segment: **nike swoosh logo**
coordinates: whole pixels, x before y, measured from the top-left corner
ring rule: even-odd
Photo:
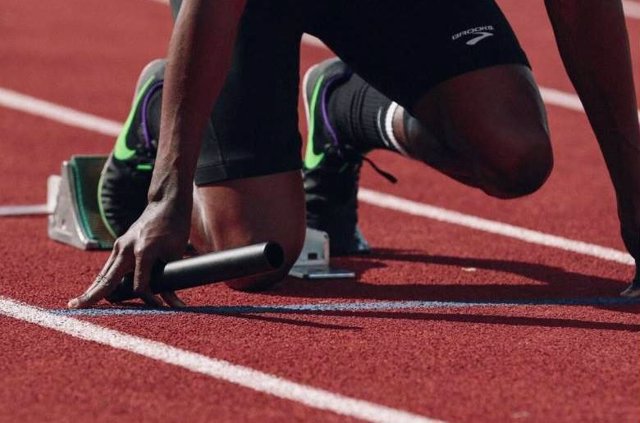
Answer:
[[[324,157],[324,152],[315,153],[317,146],[314,145],[314,137],[316,128],[315,119],[316,106],[322,83],[324,79],[324,75],[317,81],[312,94],[311,101],[309,102],[308,131],[307,145],[305,155],[304,163],[308,169],[312,169],[318,166]]]
[[[466,45],[473,46],[485,39],[494,35],[494,34],[487,32],[478,32],[473,35],[478,34],[478,36],[466,42]]]
[[[137,93],[134,104],[126,121],[116,141],[113,153],[115,159],[122,161],[130,159],[136,154],[136,150],[128,148],[126,140],[127,136],[130,132],[136,114],[139,110],[140,104],[141,103],[145,92],[154,81],[154,78],[149,78],[142,88]]]

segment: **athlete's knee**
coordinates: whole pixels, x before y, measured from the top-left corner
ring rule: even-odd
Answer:
[[[542,131],[536,134],[517,135],[521,142],[514,142],[513,138],[504,141],[501,145],[510,146],[500,153],[500,160],[496,162],[490,172],[493,179],[486,190],[490,195],[500,198],[508,199],[521,197],[534,193],[542,187],[550,175],[553,165],[553,157],[547,132]]]

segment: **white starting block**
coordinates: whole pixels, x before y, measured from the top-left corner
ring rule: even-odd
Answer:
[[[348,278],[355,278],[355,273],[349,270],[330,267],[330,242],[328,234],[325,232],[309,228],[307,228],[303,250],[289,273],[292,276],[305,279],[325,279]]]
[[[97,189],[101,171],[107,158],[103,156],[90,155],[86,156],[74,155],[69,160],[62,163],[61,175],[50,175],[47,184],[48,209],[51,213],[48,219],[48,234],[51,239],[85,250],[104,250],[112,248],[114,240],[102,221],[99,210]],[[329,238],[325,232],[307,228],[303,251],[290,272],[291,276],[307,279],[320,279],[351,278],[355,277],[355,272],[330,267]]]

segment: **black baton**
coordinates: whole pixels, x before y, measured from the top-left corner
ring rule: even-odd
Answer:
[[[158,293],[168,291],[175,291],[238,278],[255,275],[278,269],[284,264],[284,253],[282,247],[276,242],[265,242],[246,246],[202,255],[155,266],[152,272],[150,287],[153,293]],[[133,291],[133,274],[126,275],[117,288],[106,298],[111,302],[119,302],[139,297]]]

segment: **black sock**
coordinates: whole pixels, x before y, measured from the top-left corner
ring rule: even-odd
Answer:
[[[390,115],[397,109],[398,105],[386,97],[358,76],[354,74],[348,81],[336,87],[331,94],[328,106],[329,116],[336,129],[339,138],[350,144],[362,153],[378,148],[404,153],[403,149],[398,144],[392,132]]]

